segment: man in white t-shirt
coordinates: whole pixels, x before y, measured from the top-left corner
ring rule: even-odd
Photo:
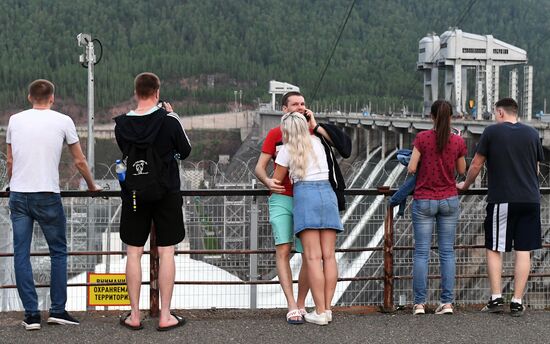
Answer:
[[[67,143],[75,165],[86,182],[89,191],[100,191],[99,187],[95,184],[79,142],[75,126],[71,118],[50,109],[54,102],[54,85],[46,80],[40,79],[32,82],[29,86],[28,100],[32,103],[33,108],[10,116],[6,137],[7,145],[7,165],[10,182],[10,192],[9,205],[13,231],[14,253],[14,265],[17,289],[25,311],[25,318],[22,324],[28,330],[36,330],[41,328],[37,294],[35,288],[30,260],[30,251],[34,220],[39,223],[49,247],[51,263],[51,283],[50,288],[51,306],[47,324],[79,325],[79,321],[70,316],[65,309],[67,297],[67,266],[66,221],[60,195],[58,170],[63,144]]]

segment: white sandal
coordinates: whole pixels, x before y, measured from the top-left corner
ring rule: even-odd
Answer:
[[[299,309],[295,309],[290,311],[286,314],[287,323],[290,324],[294,325],[303,324],[304,322],[304,320]],[[300,318],[296,320],[291,318]]]

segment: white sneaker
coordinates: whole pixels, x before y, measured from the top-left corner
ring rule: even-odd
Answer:
[[[413,315],[416,315],[425,314],[425,308],[423,304],[415,304],[413,307]]]
[[[445,314],[452,315],[453,313],[453,308],[451,304],[440,304],[435,311],[435,314],[442,315],[440,314]]]
[[[312,312],[308,313],[304,316],[305,321],[311,323],[313,323],[319,325],[327,325],[328,323],[327,314],[325,313],[318,314],[315,309]]]
[[[325,312],[327,316],[327,320],[329,323],[332,322],[332,310],[326,310]]]

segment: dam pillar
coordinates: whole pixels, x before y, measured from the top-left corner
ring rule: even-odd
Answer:
[[[363,128],[362,130],[364,133],[365,138],[366,154],[366,159],[367,161],[370,157],[370,153],[372,148],[371,143],[371,130],[370,130],[367,128]]]
[[[381,136],[381,141],[382,152],[381,150],[382,155],[381,158],[384,159],[385,159],[386,155],[386,132],[385,130],[381,130],[380,132]]]

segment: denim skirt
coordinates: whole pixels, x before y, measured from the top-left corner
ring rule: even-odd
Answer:
[[[294,198],[293,213],[294,223],[293,227],[295,236],[305,229],[332,229],[338,232],[344,231],[341,221],[336,196],[329,181],[324,179],[323,181],[302,181],[296,182],[293,186],[293,194]]]

